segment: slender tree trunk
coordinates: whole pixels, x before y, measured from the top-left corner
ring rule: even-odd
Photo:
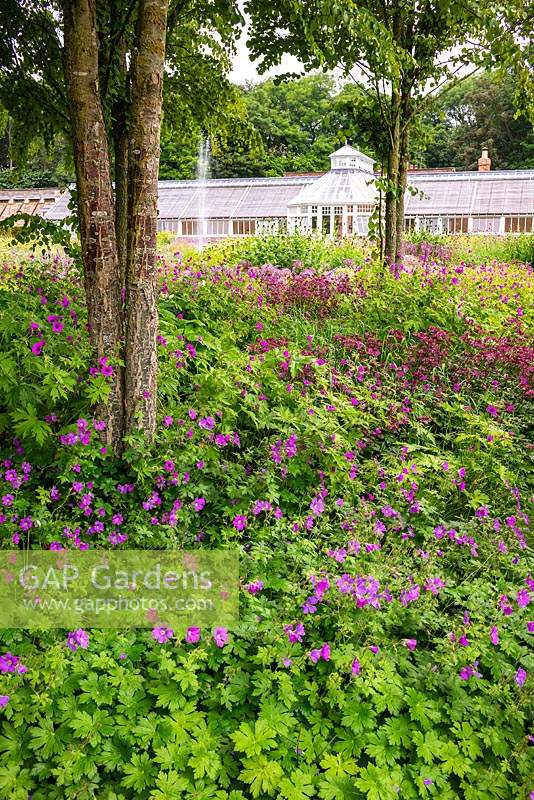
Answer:
[[[404,204],[409,163],[409,123],[406,119],[403,123],[400,140],[399,172],[398,177],[398,193],[396,215],[396,259],[400,258],[403,253],[404,223]]]
[[[390,144],[386,171],[388,182],[385,200],[385,257],[391,263],[396,259],[397,213],[397,204],[396,191],[398,183],[399,173],[400,139],[400,98],[398,92],[394,89],[391,100],[391,111]]]
[[[77,185],[78,212],[90,337],[96,359],[106,358],[111,361],[121,354],[123,328],[120,307],[121,281],[115,234],[113,195],[110,168],[109,148],[104,121],[98,83],[98,47],[94,0],[64,0],[64,69],[69,101]],[[122,374],[116,368],[110,380],[111,388],[109,403],[105,412],[107,427],[104,439],[116,449],[122,437],[124,415]]]
[[[163,77],[168,0],[140,0],[137,33],[137,45],[132,64],[132,122],[130,138],[129,177],[127,283],[126,390],[126,431],[140,427],[151,438],[156,428],[157,372],[156,338],[158,329],[156,247],[158,180]]]
[[[127,244],[128,240],[128,136],[123,119],[119,119],[115,124],[113,134],[115,191],[115,226],[122,290],[126,285]]]

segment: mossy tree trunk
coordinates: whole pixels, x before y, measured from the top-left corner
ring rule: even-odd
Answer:
[[[128,203],[128,241],[126,271],[127,300],[126,315],[126,432],[140,428],[149,436],[154,434],[156,423],[157,370],[156,339],[158,328],[157,303],[157,258],[156,247],[158,179],[162,101],[162,91],[168,0],[141,0],[137,24],[136,49],[133,54],[131,71],[132,107],[128,164],[129,180]]]
[[[70,110],[73,147],[77,186],[77,199],[90,339],[97,361],[103,358],[113,361],[121,356],[123,337],[123,317],[121,311],[121,279],[116,239],[114,198],[111,177],[109,148],[99,89],[98,68],[98,45],[96,29],[96,16],[94,0],[67,0],[64,4],[64,67]],[[124,427],[123,376],[118,368],[110,378],[111,390],[106,416],[107,428],[104,439],[114,448],[119,447]]]

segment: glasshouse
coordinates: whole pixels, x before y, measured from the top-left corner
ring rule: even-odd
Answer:
[[[372,159],[348,144],[331,154],[331,169],[325,174],[287,175],[283,177],[163,181],[159,183],[158,228],[188,239],[199,240],[275,232],[281,230],[312,232],[331,237],[367,235],[369,219],[378,200]],[[405,225],[407,229],[426,230],[435,233],[489,233],[532,232],[534,216],[534,170],[491,170],[491,161],[485,149],[480,159],[478,171],[457,172],[453,169],[439,170],[410,170],[405,203]],[[69,194],[67,190],[44,213],[51,220],[63,219],[70,213],[68,208]]]

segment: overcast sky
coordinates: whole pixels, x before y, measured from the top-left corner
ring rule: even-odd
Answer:
[[[233,69],[230,75],[231,81],[238,84],[242,84],[248,81],[252,81],[257,82],[281,73],[290,72],[302,72],[302,66],[296,58],[288,55],[284,56],[280,65],[271,69],[266,73],[260,75],[256,68],[257,64],[255,64],[251,61],[246,42],[247,36],[246,27],[243,31],[237,47],[237,53],[233,61]]]

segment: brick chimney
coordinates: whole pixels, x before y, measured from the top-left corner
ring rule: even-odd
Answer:
[[[478,160],[478,172],[489,172],[491,168],[491,160],[488,155],[488,150],[483,148],[481,157]]]

